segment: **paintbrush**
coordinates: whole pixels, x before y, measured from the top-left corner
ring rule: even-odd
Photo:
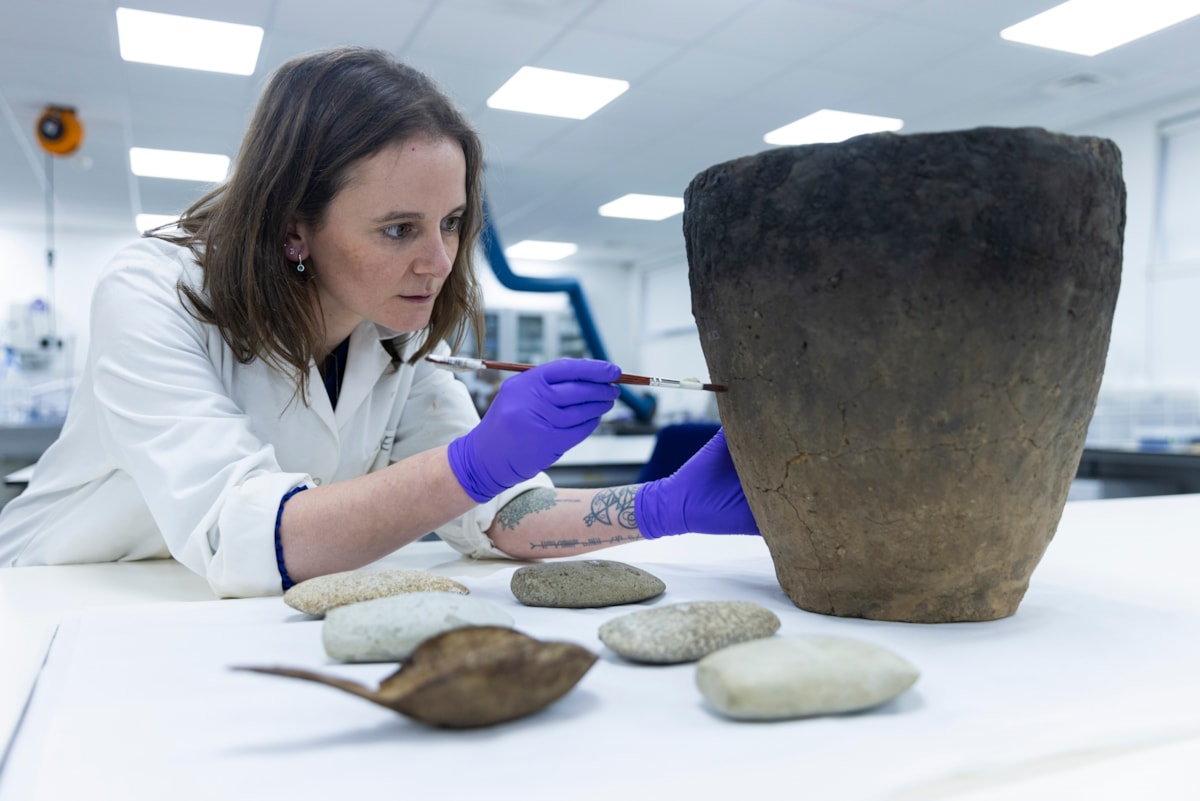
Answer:
[[[489,369],[511,372],[522,372],[532,368],[536,365],[431,354],[426,356],[426,360],[440,367],[455,371],[473,371]],[[726,386],[714,384],[704,383],[694,378],[676,380],[622,373],[614,383],[621,384],[718,392],[728,391]]]

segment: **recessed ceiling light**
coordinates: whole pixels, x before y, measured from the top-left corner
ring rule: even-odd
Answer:
[[[135,226],[137,231],[144,232],[167,224],[176,222],[178,219],[178,215],[159,214],[151,214],[144,213],[135,215]]]
[[[511,258],[550,261],[560,260],[574,254],[577,250],[577,245],[573,243],[531,240],[523,240],[505,248],[505,255]]]
[[[525,66],[521,68],[487,100],[487,105],[492,108],[575,119],[585,119],[629,89],[627,81]]]
[[[1093,56],[1155,32],[1200,14],[1200,0],[1146,0],[1119,2],[1112,0],[1070,0],[1003,30],[999,34],[1004,40],[1088,56]]]
[[[778,145],[796,145],[840,142],[855,136],[868,133],[899,130],[903,125],[903,119],[893,118],[826,109],[822,109],[801,119],[769,132],[763,138],[766,143]]]
[[[151,149],[134,147],[129,150],[131,167],[134,174],[144,177],[155,177],[216,183],[222,181],[227,176],[230,160],[226,155]]]
[[[240,75],[252,75],[255,69],[263,35],[261,27],[150,12],[126,8],[116,8],[121,58],[127,61]]]
[[[680,214],[684,209],[683,199],[678,197],[638,194],[627,194],[599,207],[600,216],[659,221]]]

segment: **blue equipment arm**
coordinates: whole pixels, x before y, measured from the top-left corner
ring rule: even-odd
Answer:
[[[534,278],[516,275],[510,268],[494,226],[490,209],[485,200],[481,241],[486,257],[496,277],[504,287],[518,291],[545,292],[567,292],[581,332],[590,354],[596,359],[609,360],[579,282],[573,278]],[[619,399],[631,409],[636,419],[641,422],[650,422],[654,415],[656,404],[653,395],[636,396],[624,385],[619,385]]]

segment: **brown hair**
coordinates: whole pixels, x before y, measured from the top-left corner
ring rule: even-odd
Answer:
[[[330,204],[356,164],[393,143],[419,135],[458,141],[465,154],[467,207],[461,221],[459,246],[452,270],[434,304],[425,342],[410,358],[410,364],[425,356],[444,338],[457,350],[470,325],[478,344],[481,335],[482,309],[472,257],[482,224],[482,148],[478,136],[455,106],[426,76],[379,50],[349,47],[326,50],[293,59],[277,69],[260,98],[229,179],[186,209],[177,225],[182,232],[153,231],[149,234],[190,248],[203,270],[203,293],[181,284],[180,291],[194,317],[218,327],[237,359],[245,364],[257,358],[296,376],[300,396],[306,398],[309,366],[324,340],[323,324],[311,300],[312,287],[284,256],[283,246],[290,221],[301,221],[319,227]],[[390,341],[384,345],[398,362],[399,349]]]

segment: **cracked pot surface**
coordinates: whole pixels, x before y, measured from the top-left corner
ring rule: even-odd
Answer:
[[[712,380],[730,388],[717,399],[729,446],[784,591],[802,609],[835,615],[924,622],[990,620],[1014,613],[1057,526],[1080,458],[1103,371],[1120,280],[1125,196],[1119,150],[1108,140],[1057,134],[1038,129],[984,129],[917,135],[873,134],[834,144],[780,148],[715,166],[698,175],[687,188],[684,227],[694,314]]]

